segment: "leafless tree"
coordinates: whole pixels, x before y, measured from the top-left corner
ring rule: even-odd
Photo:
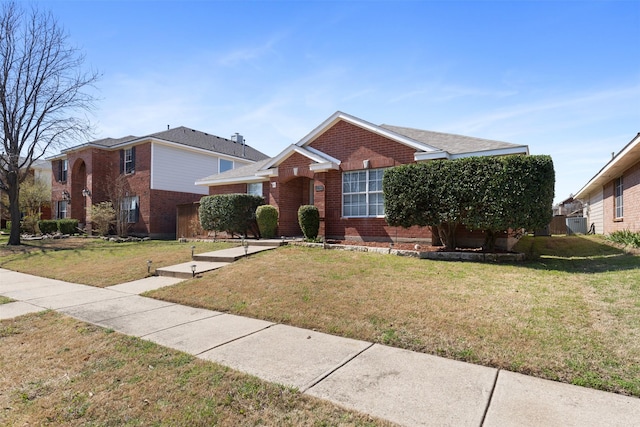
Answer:
[[[49,148],[61,147],[79,139],[86,140],[91,136],[91,126],[86,114],[93,106],[95,98],[90,91],[100,75],[94,71],[83,72],[84,56],[77,47],[70,46],[67,34],[50,12],[41,11],[34,7],[26,11],[14,1],[2,4],[0,15],[0,109],[2,149],[0,153],[0,190],[7,192],[12,225],[8,245],[20,245],[20,213],[19,200],[20,184],[25,180],[34,161],[42,157]]]

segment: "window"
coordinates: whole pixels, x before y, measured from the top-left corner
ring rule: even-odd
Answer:
[[[135,147],[130,147],[132,148],[121,150],[120,153],[120,173],[130,174],[135,172]]]
[[[259,183],[248,183],[247,186],[247,194],[263,197],[263,185],[260,181]]]
[[[226,171],[231,170],[235,167],[233,161],[228,160],[224,159],[220,159],[219,162],[219,172],[221,173]]]
[[[615,207],[615,218],[620,219],[618,218],[623,218],[623,178],[619,177],[614,181],[615,193],[614,205]]]
[[[384,169],[375,169],[371,170],[366,170],[343,173],[343,217],[378,217],[384,215],[384,209],[382,189],[382,180]]]
[[[128,223],[134,223],[138,222],[139,216],[139,196],[128,196],[123,198],[122,203],[121,214],[123,219]]]
[[[56,215],[56,219],[63,219],[67,217],[68,205],[68,201],[58,201],[57,203],[55,215]]]
[[[59,160],[57,168],[57,181],[62,182],[66,182],[67,180],[68,168],[68,160],[66,159],[62,159],[64,160]]]

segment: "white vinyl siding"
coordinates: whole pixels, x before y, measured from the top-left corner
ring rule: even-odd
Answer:
[[[152,148],[151,183],[151,189],[169,191],[186,192],[198,194],[207,195],[209,190],[207,186],[196,186],[195,181],[203,177],[218,173],[218,157],[195,152],[182,150],[158,144],[153,144]]]
[[[591,194],[588,201],[589,205],[587,214],[587,218],[588,222],[587,227],[589,229],[593,223],[594,225],[596,235],[597,234],[604,234],[604,210],[603,193],[601,189],[600,191]]]

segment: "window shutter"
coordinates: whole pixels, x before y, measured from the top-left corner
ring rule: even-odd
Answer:
[[[123,174],[124,172],[125,157],[125,153],[124,150],[120,150],[120,159],[119,166],[120,174]]]
[[[59,160],[55,162],[55,173],[56,181],[61,182],[62,180],[62,160]]]

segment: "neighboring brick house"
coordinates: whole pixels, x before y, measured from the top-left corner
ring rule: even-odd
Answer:
[[[574,198],[579,199],[583,202],[584,212],[589,228],[593,227],[598,234],[609,234],[614,231],[629,230],[640,233],[640,133],[639,133],[618,153],[592,178],[577,193]]]
[[[195,202],[208,193],[206,188],[194,185],[196,179],[204,175],[228,171],[267,158],[264,154],[245,144],[241,135],[235,134],[231,140],[184,127],[179,127],[141,137],[129,136],[117,139],[109,138],[93,141],[63,150],[60,154],[49,159],[52,165],[52,205],[55,218],[77,218],[81,225],[91,229],[90,206],[99,202],[119,200],[129,225],[129,233],[157,238],[176,238],[176,205]]]
[[[279,235],[301,236],[296,212],[301,205],[312,204],[318,207],[321,219],[320,236],[336,239],[388,241],[432,238],[428,227],[401,228],[388,226],[385,220],[382,191],[383,169],[404,164],[444,159],[453,159],[471,156],[486,156],[516,154],[528,154],[528,146],[483,139],[386,125],[378,126],[342,112],[336,112],[297,143],[288,147],[275,157],[219,175],[212,175],[198,180],[196,184],[209,187],[209,195],[244,192],[262,195],[267,202],[279,210]]]

